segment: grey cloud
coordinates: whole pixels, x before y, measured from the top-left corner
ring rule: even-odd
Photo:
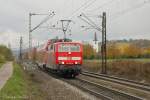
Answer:
[[[83,25],[87,25],[87,24],[75,17],[78,16],[81,12],[96,14],[101,14],[102,11],[106,11],[108,14],[107,19],[108,17],[107,24],[107,33],[108,39],[113,39],[134,38],[143,38],[150,39],[150,20],[149,22],[150,15],[149,10],[150,12],[150,4],[148,3],[144,5],[144,6],[129,12],[121,15],[121,16],[114,20],[112,15],[117,12],[121,11],[129,7],[131,7],[139,3],[144,1],[142,0],[115,0],[111,3],[106,6],[103,7],[93,11],[89,11],[93,9],[94,9],[103,4],[107,2],[112,0],[96,0],[96,2],[91,5],[84,10],[84,9],[79,10],[78,12],[73,15],[76,16],[71,20],[74,20],[76,24],[71,24],[72,31],[72,35],[68,37],[77,40],[93,40],[93,37],[95,30],[91,30],[83,31],[82,30],[80,26]],[[14,35],[13,36],[17,38],[21,35],[25,36],[25,41],[28,41],[28,16],[29,12],[41,13],[45,13],[51,10],[53,10],[56,12],[56,16],[51,20],[52,24],[56,24],[58,20],[68,18],[72,13],[74,11],[82,5],[86,0],[0,0],[0,17],[1,15],[0,22],[0,33],[2,33],[7,32],[5,33],[6,35],[8,30],[12,30]],[[63,38],[63,34],[62,31],[48,30],[38,30],[32,33],[33,37],[36,41],[41,41],[45,40],[49,38],[52,38],[58,35]],[[35,17],[34,18],[35,20],[33,21],[34,25],[38,23],[43,18]],[[96,31],[100,41],[101,39],[101,33]],[[96,20],[96,24],[100,25],[101,23],[100,19]],[[60,22],[58,26],[59,28],[60,26]],[[4,41],[0,41],[1,43]],[[0,34],[2,37],[3,35]]]

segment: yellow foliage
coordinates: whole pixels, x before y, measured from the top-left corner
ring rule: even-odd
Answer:
[[[137,56],[141,55],[142,51],[142,49],[133,45],[130,45],[125,48],[124,49],[124,53],[123,54],[128,57],[139,57]]]
[[[84,46],[83,44],[83,57],[86,59],[93,59],[95,57],[96,53],[96,52],[93,47],[89,44],[85,44]]]
[[[116,44],[117,46],[117,48],[121,51],[119,52],[123,53],[125,49],[126,48],[130,45],[127,43],[118,43]]]
[[[107,49],[107,57],[110,58],[116,58],[120,56],[121,54],[121,49],[119,49],[117,45],[113,44],[115,45],[108,46]]]

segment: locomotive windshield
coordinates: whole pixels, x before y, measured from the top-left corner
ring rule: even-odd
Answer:
[[[80,52],[80,45],[78,44],[60,44],[58,48],[58,51],[61,52]]]

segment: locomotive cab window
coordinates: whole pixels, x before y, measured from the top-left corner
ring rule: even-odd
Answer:
[[[80,45],[78,44],[60,44],[58,48],[58,51],[61,52],[80,52]]]
[[[80,46],[76,44],[72,45],[70,45],[70,51],[73,52],[79,52],[80,50]]]

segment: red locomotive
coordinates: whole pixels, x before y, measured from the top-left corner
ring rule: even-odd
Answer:
[[[37,47],[36,56],[37,56],[36,59],[37,63],[40,63],[43,67],[45,69],[50,69],[62,74],[66,76],[70,76],[73,77],[77,76],[81,72],[82,58],[82,44],[80,43],[68,41],[69,42],[63,42],[63,40],[59,40],[51,39],[53,40],[49,40],[44,47],[42,46],[38,48]]]

